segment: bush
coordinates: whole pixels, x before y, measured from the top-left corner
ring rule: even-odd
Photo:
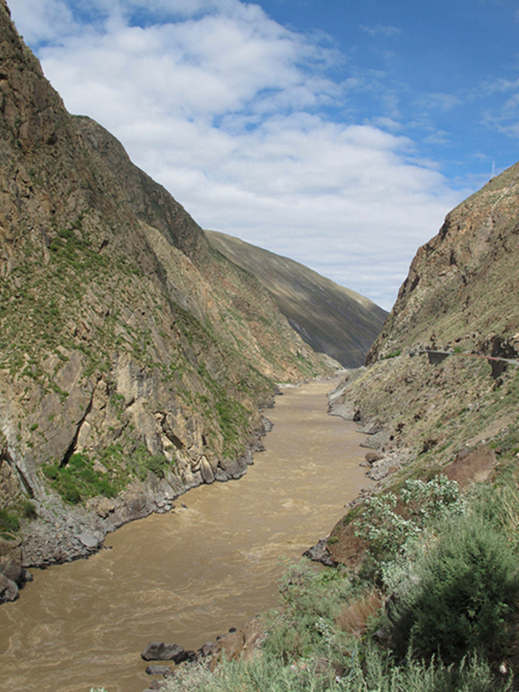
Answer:
[[[77,504],[84,500],[97,495],[102,495],[106,497],[116,497],[117,489],[110,477],[106,477],[105,473],[94,470],[94,462],[82,453],[75,453],[70,458],[67,465],[61,467],[58,463],[48,464],[43,467],[43,473],[50,480],[52,485],[68,504]]]
[[[157,455],[151,456],[146,460],[146,466],[157,478],[162,479],[165,477],[166,470],[168,469],[170,465],[167,459],[164,455]]]
[[[267,635],[264,647],[268,654],[280,659],[286,663],[311,655],[323,654],[337,662],[341,661],[344,642],[348,636],[336,625],[336,620],[344,609],[344,605],[353,592],[352,584],[341,570],[314,571],[313,565],[302,563],[292,567],[287,573],[280,589],[283,609],[281,614],[277,613],[272,614],[267,625]]]
[[[498,655],[509,640],[507,618],[519,596],[519,559],[506,538],[476,513],[472,512],[446,524],[435,546],[424,555],[417,566],[415,584],[403,598],[397,610],[394,626],[395,644],[401,654],[411,646],[419,655],[429,657],[438,653],[447,660],[460,661],[468,651],[481,650],[492,655]]]
[[[23,516],[27,519],[31,520],[37,518],[37,512],[36,508],[34,504],[28,500],[25,500],[22,508]]]
[[[423,531],[444,517],[460,514],[465,508],[465,503],[460,494],[459,485],[454,481],[449,481],[445,476],[440,475],[427,482],[419,480],[408,480],[404,485],[399,499],[393,492],[371,496],[365,503],[365,510],[356,522],[355,535],[369,542],[369,552],[375,563],[372,570],[377,571],[377,563],[392,561],[404,550],[404,546],[411,541],[420,537]]]
[[[0,509],[0,534],[7,536],[18,531],[20,527],[20,523],[18,517],[14,514],[10,512],[6,509]]]

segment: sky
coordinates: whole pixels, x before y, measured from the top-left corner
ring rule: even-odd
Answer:
[[[92,117],[120,139],[134,162],[169,190],[203,228],[221,231],[300,262],[390,310],[417,249],[438,232],[448,211],[491,178],[519,160],[519,6],[515,0],[156,0],[7,0],[18,30],[41,61],[44,73],[61,95],[69,112]]]

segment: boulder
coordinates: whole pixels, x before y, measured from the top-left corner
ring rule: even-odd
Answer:
[[[390,434],[384,431],[380,431],[372,435],[369,435],[367,439],[360,444],[361,447],[373,449],[378,450],[389,444],[391,438]]]
[[[203,658],[206,657],[210,656],[215,652],[216,648],[216,644],[210,641],[207,641],[198,651],[198,655]]]
[[[213,470],[209,462],[206,457],[202,457],[200,465],[200,469],[203,481],[207,484],[212,484],[215,480],[215,475]]]
[[[340,417],[347,421],[355,421],[358,415],[358,411],[352,402],[345,402],[341,403],[335,404],[329,408],[329,415]]]
[[[370,464],[372,464],[382,459],[383,455],[375,451],[370,451],[372,452],[367,452],[365,455],[365,460]]]
[[[173,660],[176,665],[184,661],[188,658],[188,653],[182,648],[184,647],[174,644],[170,644],[155,642],[150,642],[141,655],[141,659],[148,661],[155,660],[153,661]]]
[[[20,584],[24,582],[23,575],[24,571],[19,560],[15,558],[11,557],[0,557],[0,573],[4,574],[9,580]]]
[[[313,561],[320,562],[327,566],[333,567],[335,564],[330,555],[327,545],[327,539],[320,539],[315,545],[303,553],[303,556],[308,558]]]
[[[91,533],[87,532],[82,532],[76,537],[86,548],[91,549],[96,549],[99,545],[101,541],[98,537]]]
[[[147,667],[145,672],[149,675],[161,675],[165,677],[173,675],[170,667],[163,665],[151,665]]]
[[[2,603],[14,601],[18,598],[19,592],[17,584],[13,581],[9,579],[2,573],[0,573],[0,604]]]

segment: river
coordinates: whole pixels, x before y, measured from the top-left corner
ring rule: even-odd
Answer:
[[[173,642],[194,650],[232,626],[239,626],[276,603],[278,581],[288,563],[297,561],[304,550],[328,533],[344,512],[344,507],[368,481],[359,465],[364,455],[354,424],[326,414],[326,394],[335,383],[322,381],[288,389],[276,399],[275,408],[266,412],[275,427],[264,439],[266,451],[255,455],[255,462],[241,480],[195,488],[177,500],[175,510],[128,524],[106,538],[105,548],[88,559],[32,572],[35,580],[24,588],[18,601],[0,606],[0,690],[31,692],[89,692],[91,687],[104,687],[110,692],[141,692],[150,682],[139,654],[150,641]]]

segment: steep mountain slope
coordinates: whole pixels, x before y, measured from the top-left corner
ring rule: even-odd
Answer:
[[[22,520],[25,565],[68,559],[96,547],[106,531],[134,517],[170,507],[174,497],[193,485],[241,476],[250,460],[250,448],[264,428],[257,406],[266,405],[273,391],[272,379],[294,381],[325,372],[325,366],[291,328],[257,280],[211,249],[201,229],[166,191],[133,165],[119,142],[90,119],[70,116],[12,25],[5,0],[0,2],[0,533],[10,535]]]
[[[406,460],[413,462],[409,468],[447,463],[458,453],[483,441],[492,441],[502,451],[513,449],[516,444],[517,407],[519,395],[519,367],[472,356],[489,356],[517,359],[519,350],[519,165],[516,164],[457,207],[447,217],[438,235],[419,250],[389,318],[368,356],[368,368],[334,395],[333,409],[342,413],[371,421],[372,429],[384,429],[377,439],[389,451],[407,449]],[[423,355],[424,349],[451,351],[455,354],[446,358]]]
[[[256,247],[236,238],[213,231],[205,231],[210,244],[235,263],[253,274],[271,294],[280,310],[307,343],[317,352],[325,353],[350,369],[364,364],[367,352],[382,328],[387,313],[369,300],[349,289],[345,288],[292,260]]]

